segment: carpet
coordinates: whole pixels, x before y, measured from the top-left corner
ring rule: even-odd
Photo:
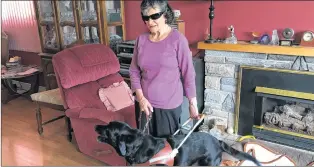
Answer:
[[[257,147],[255,151],[255,155],[258,160],[261,160],[263,166],[276,166],[272,160],[276,160],[278,164],[277,166],[314,166],[314,152],[307,151],[294,148],[283,145],[278,144],[264,141],[256,139],[247,139],[240,142],[235,141],[239,137],[235,136],[231,136],[227,137],[222,140],[231,145],[235,148],[239,150],[248,152],[252,146]],[[222,166],[234,166],[239,166],[238,160],[226,154],[223,154],[223,159]],[[248,161],[239,165],[245,166],[257,166],[254,164],[248,164]],[[245,143],[251,143],[251,145],[247,144]],[[234,165],[234,162],[238,164]],[[251,154],[253,154],[252,152],[251,150]],[[264,153],[267,152],[268,154]]]

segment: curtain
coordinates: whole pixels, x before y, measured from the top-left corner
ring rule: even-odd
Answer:
[[[33,52],[41,52],[40,40],[38,30],[35,11],[33,1],[2,1],[2,22],[1,20],[2,27],[2,31],[6,33],[9,37],[9,49],[12,50],[24,51]]]

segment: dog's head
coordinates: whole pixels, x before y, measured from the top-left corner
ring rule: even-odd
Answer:
[[[106,125],[96,125],[95,127],[95,131],[100,135],[97,137],[97,141],[102,143],[106,143],[110,145],[114,148],[115,148],[117,152],[120,156],[124,156],[125,152],[121,147],[121,151],[120,152],[119,143],[120,139],[122,139],[124,135],[128,135],[129,134],[133,131],[131,127],[127,124],[123,122],[115,121],[113,121]]]
[[[139,164],[147,162],[151,158],[162,149],[165,145],[165,139],[155,138],[151,136],[143,134],[140,130],[132,128],[124,122],[114,121],[106,125],[95,125],[95,131],[100,135],[96,138],[99,142],[106,143],[114,147],[118,154],[123,157],[131,164]]]

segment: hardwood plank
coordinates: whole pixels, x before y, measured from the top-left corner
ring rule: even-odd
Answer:
[[[74,144],[70,143],[67,139],[67,132],[64,118],[44,126],[44,132],[41,137],[37,132],[37,126],[35,114],[35,110],[36,106],[35,103],[29,101],[24,98],[18,98],[6,104],[2,104],[2,165],[5,166],[106,166],[106,164],[97,160],[93,159],[86,155],[79,152]],[[44,121],[63,114],[62,112],[42,107],[42,116]]]

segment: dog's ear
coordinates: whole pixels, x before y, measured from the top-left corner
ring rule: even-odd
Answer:
[[[94,128],[97,133],[101,135],[104,134],[105,130],[106,132],[107,126],[105,125],[95,125],[95,127]]]
[[[122,156],[125,156],[126,154],[126,145],[124,141],[120,141],[118,145],[119,149],[120,152]]]
[[[118,137],[117,142],[118,150],[122,156],[133,156],[137,151],[141,145],[141,138],[138,138],[133,134],[129,135],[122,135]]]

